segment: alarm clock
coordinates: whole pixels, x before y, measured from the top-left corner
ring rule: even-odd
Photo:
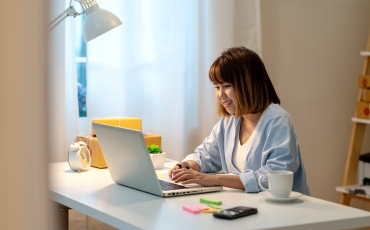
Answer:
[[[68,162],[71,169],[75,171],[86,170],[90,169],[89,168],[91,163],[91,159],[90,152],[85,143],[81,141],[76,143],[75,140],[70,146],[70,148],[68,152]]]

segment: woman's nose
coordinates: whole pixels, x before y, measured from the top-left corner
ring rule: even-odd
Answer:
[[[219,96],[220,98],[225,96],[225,91],[222,89],[220,89],[218,93],[219,93]]]

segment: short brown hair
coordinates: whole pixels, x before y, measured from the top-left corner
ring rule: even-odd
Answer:
[[[221,56],[216,59],[210,68],[209,73],[209,79],[215,84],[221,84],[226,82],[232,84],[236,95],[236,107],[235,116],[239,117],[244,114],[251,113],[256,113],[264,110],[272,103],[280,104],[280,100],[278,97],[266,70],[264,64],[259,55],[255,53],[255,52],[244,47],[234,47],[228,49],[221,54]],[[219,102],[217,112],[219,116],[231,116]]]

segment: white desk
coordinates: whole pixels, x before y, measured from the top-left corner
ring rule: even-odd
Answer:
[[[79,173],[73,172],[69,167],[67,162],[50,164],[50,195],[52,200],[120,229],[184,229],[189,230],[202,229],[218,229],[222,230],[229,229],[343,229],[370,226],[370,212],[365,211],[310,197],[304,196],[297,200],[287,203],[275,203],[267,201],[257,194],[250,194],[235,190],[226,190],[219,192],[168,198],[163,198],[118,185],[112,181],[108,170],[92,168],[88,171]],[[253,215],[233,220],[216,219],[210,214],[203,213],[199,214],[193,214],[186,212],[182,209],[183,205],[198,205],[200,196],[223,201],[222,207],[227,208],[241,205],[255,207],[259,210],[258,214]],[[172,162],[167,162],[164,169],[168,169]]]

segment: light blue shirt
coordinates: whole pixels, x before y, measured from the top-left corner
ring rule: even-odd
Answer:
[[[256,136],[253,139],[249,150],[243,172],[239,171],[233,162],[233,155],[238,150],[233,146],[237,146],[239,139],[239,133],[241,117],[235,119],[235,116],[223,117],[214,127],[209,137],[206,138],[200,146],[195,149],[195,153],[188,155],[183,161],[191,160],[196,162],[200,166],[201,172],[208,173],[232,173],[238,175],[245,188],[245,192],[260,192],[261,190],[257,181],[260,175],[267,174],[271,171],[276,170],[285,170],[294,172],[293,190],[309,196],[311,194],[306,181],[306,175],[301,156],[297,136],[293,124],[291,116],[278,104],[271,104],[263,113],[254,131]],[[264,187],[269,187],[265,178],[262,182]]]

